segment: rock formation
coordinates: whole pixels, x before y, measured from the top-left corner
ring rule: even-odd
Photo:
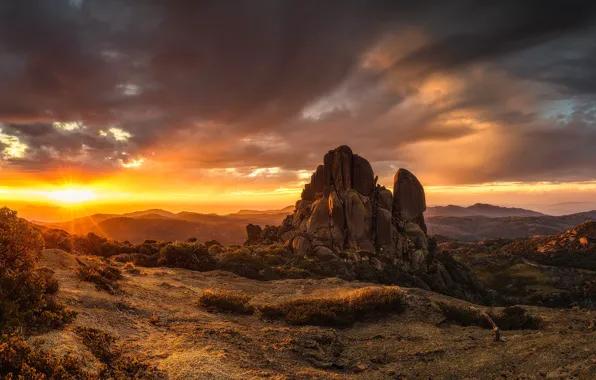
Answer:
[[[351,280],[374,281],[424,288],[467,299],[477,299],[486,295],[465,267],[455,261],[451,256],[440,251],[434,240],[428,238],[423,214],[426,209],[424,188],[416,177],[406,169],[399,169],[394,177],[393,192],[378,184],[370,163],[346,146],[341,146],[324,154],[323,163],[316,168],[309,183],[305,184],[301,198],[296,203],[294,212],[285,219],[279,227],[266,226],[262,231],[258,226],[247,225],[248,245],[262,245],[281,243],[298,258],[304,258],[323,265],[314,264],[317,271]]]
[[[358,252],[379,253],[387,254],[406,262],[413,268],[425,268],[420,262],[428,255],[428,246],[423,214],[426,208],[424,189],[416,177],[410,172],[401,168],[395,176],[393,192],[378,184],[370,163],[364,158],[356,154],[347,146],[341,146],[329,152],[323,157],[323,165],[319,165],[304,189],[293,214],[286,219],[278,231],[279,237],[298,254],[306,254],[321,247],[336,254],[350,250]]]

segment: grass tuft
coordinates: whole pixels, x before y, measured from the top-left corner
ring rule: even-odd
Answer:
[[[292,325],[350,326],[357,321],[394,312],[404,312],[406,305],[404,293],[397,287],[369,287],[349,292],[342,296],[330,298],[307,298],[294,300],[276,304],[260,306],[258,309],[263,316],[273,319],[282,319]]]
[[[214,309],[222,312],[242,314],[251,314],[254,312],[254,308],[250,303],[251,297],[247,295],[239,293],[235,293],[224,291],[215,291],[207,288],[200,297],[198,302],[199,306],[209,309]]]
[[[115,294],[121,289],[118,280],[123,279],[122,272],[118,268],[111,266],[88,265],[77,259],[79,266],[77,270],[77,274],[82,280],[94,283],[99,290],[104,290],[111,294]]]

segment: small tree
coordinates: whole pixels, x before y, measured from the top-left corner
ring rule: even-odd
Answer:
[[[74,317],[74,313],[66,310],[51,297],[46,290],[48,279],[38,275],[34,270],[44,247],[44,242],[39,232],[31,227],[28,222],[17,217],[16,212],[5,207],[0,209],[0,331],[7,332],[20,328],[37,330],[57,327],[69,321]]]

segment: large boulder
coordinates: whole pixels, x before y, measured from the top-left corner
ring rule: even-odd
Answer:
[[[301,195],[301,199],[304,200],[309,201],[313,201],[315,200],[315,196],[314,189],[312,183],[306,183]]]
[[[368,198],[363,196],[353,189],[346,191],[345,210],[349,247],[371,252],[375,251],[374,245],[372,241],[372,221],[373,215],[371,203]]]
[[[247,245],[253,244],[258,243],[261,237],[262,229],[259,225],[249,224],[246,227],[247,237],[247,241],[244,243]]]
[[[392,213],[393,200],[393,196],[390,190],[385,188],[386,187],[381,187],[378,192],[377,201],[380,208],[387,210]]]
[[[346,191],[352,187],[352,164],[353,154],[350,148],[346,146],[341,146],[334,151],[331,175],[335,189],[339,193],[340,198],[344,198]]]
[[[410,221],[419,217],[426,209],[426,205],[424,189],[419,181],[412,173],[405,169],[399,169],[394,178],[393,207],[393,216],[402,221]]]
[[[392,217],[391,213],[387,210],[381,208],[377,208],[376,213],[376,245],[388,245],[393,244],[393,234]]]
[[[323,171],[324,185],[324,196],[328,196],[330,194],[332,182],[333,182],[332,177],[332,169],[333,163],[334,151],[329,151],[324,157],[324,167]]]
[[[329,212],[329,205],[326,199],[319,199],[313,203],[312,208],[312,213],[309,219],[307,225],[307,232],[312,233],[316,233],[320,229],[330,229]]]
[[[375,181],[373,169],[368,161],[358,155],[353,155],[353,163],[352,161],[353,168],[352,187],[361,194],[365,196],[370,196],[373,192],[375,188]]]
[[[324,169],[324,165],[319,165],[316,170],[315,174],[314,175],[314,182],[313,180],[315,198],[318,199],[323,197],[324,195],[325,180]]]

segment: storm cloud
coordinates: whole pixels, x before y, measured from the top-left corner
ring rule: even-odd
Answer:
[[[39,172],[68,167],[106,173],[131,169],[131,163],[160,164],[192,174],[197,170],[234,168],[241,173],[277,174],[253,168],[280,168],[280,172],[312,169],[326,151],[344,143],[372,161],[377,170],[388,177],[396,166],[410,166],[429,184],[446,184],[534,180],[584,180],[596,178],[595,130],[596,52],[592,42],[596,36],[596,5],[583,1],[533,1],[493,2],[462,0],[447,2],[419,1],[252,1],[30,0],[0,1],[0,167]]]

